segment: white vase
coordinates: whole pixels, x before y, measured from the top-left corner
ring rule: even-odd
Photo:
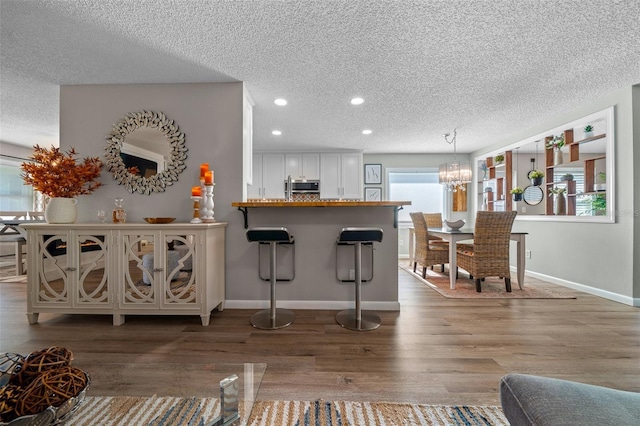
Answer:
[[[566,215],[566,200],[565,195],[564,193],[560,193],[555,195],[556,199],[555,200],[555,215]]]
[[[586,139],[594,136],[594,135],[593,131],[589,131],[591,132],[584,132],[583,138]]]
[[[563,154],[561,150],[554,150],[554,165],[559,165],[563,163]]]
[[[76,208],[77,200],[74,198],[67,198],[53,197],[55,198],[50,198],[45,208],[44,215],[47,223],[74,223],[77,216],[77,206]]]

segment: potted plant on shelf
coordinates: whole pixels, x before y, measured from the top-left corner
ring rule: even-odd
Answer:
[[[594,191],[597,192],[606,191],[606,173],[604,172],[599,172],[595,174],[595,176]]]
[[[45,220],[49,223],[74,223],[76,218],[76,196],[91,193],[102,184],[96,181],[100,174],[102,163],[98,157],[87,157],[78,162],[76,160],[77,153],[73,147],[65,153],[53,146],[49,149],[35,145],[34,152],[29,161],[21,164],[22,177],[26,185],[32,185],[33,189],[40,192],[48,198],[45,209]]]
[[[566,215],[566,195],[565,197],[566,187],[561,187],[556,186],[549,188],[549,196],[555,196],[555,201],[554,205],[555,209],[554,214],[557,215]]]
[[[504,156],[503,154],[499,154],[494,157],[494,160],[496,164],[500,164],[504,162]]]
[[[554,159],[554,165],[562,164],[563,158],[562,148],[565,144],[564,134],[559,135],[555,136],[550,140],[549,140],[546,146],[547,149],[553,149]]]
[[[513,200],[516,201],[522,201],[523,194],[523,190],[521,187],[517,187],[517,186],[510,190],[510,192],[513,196]]]
[[[545,176],[543,171],[538,170],[533,170],[529,172],[528,176],[531,181],[532,185],[536,186],[540,186],[542,183],[542,178]]]
[[[561,178],[561,180],[566,181],[572,181],[574,180],[574,176],[570,173],[565,173]]]
[[[593,126],[589,124],[583,128],[584,138],[585,139],[589,138],[593,136]]]
[[[487,164],[485,160],[480,161],[479,170],[483,172],[483,179],[481,180],[487,180],[487,173],[488,169]]]

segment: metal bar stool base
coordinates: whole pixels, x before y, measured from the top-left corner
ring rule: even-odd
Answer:
[[[267,309],[259,311],[252,315],[250,322],[253,327],[258,329],[273,330],[286,327],[293,323],[296,315],[290,310],[281,308],[277,308],[275,318],[271,319],[271,310]]]
[[[336,316],[336,322],[345,328],[356,331],[367,331],[377,329],[381,324],[381,320],[378,315],[368,312],[361,311],[361,320],[358,322],[356,318],[356,309],[349,309],[338,312]]]

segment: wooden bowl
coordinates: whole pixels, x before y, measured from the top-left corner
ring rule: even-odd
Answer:
[[[173,222],[177,218],[171,217],[154,217],[156,218],[150,217],[144,218],[144,219],[147,223],[154,224],[167,224]]]

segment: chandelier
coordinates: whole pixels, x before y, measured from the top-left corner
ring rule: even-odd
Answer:
[[[439,167],[439,183],[443,184],[448,191],[455,192],[459,189],[466,192],[466,183],[472,182],[472,172],[469,162],[459,162],[456,158],[456,129],[454,129],[452,139],[449,140],[450,133],[443,134],[443,136],[448,144],[453,144],[454,152],[454,161],[450,163],[442,163]]]

